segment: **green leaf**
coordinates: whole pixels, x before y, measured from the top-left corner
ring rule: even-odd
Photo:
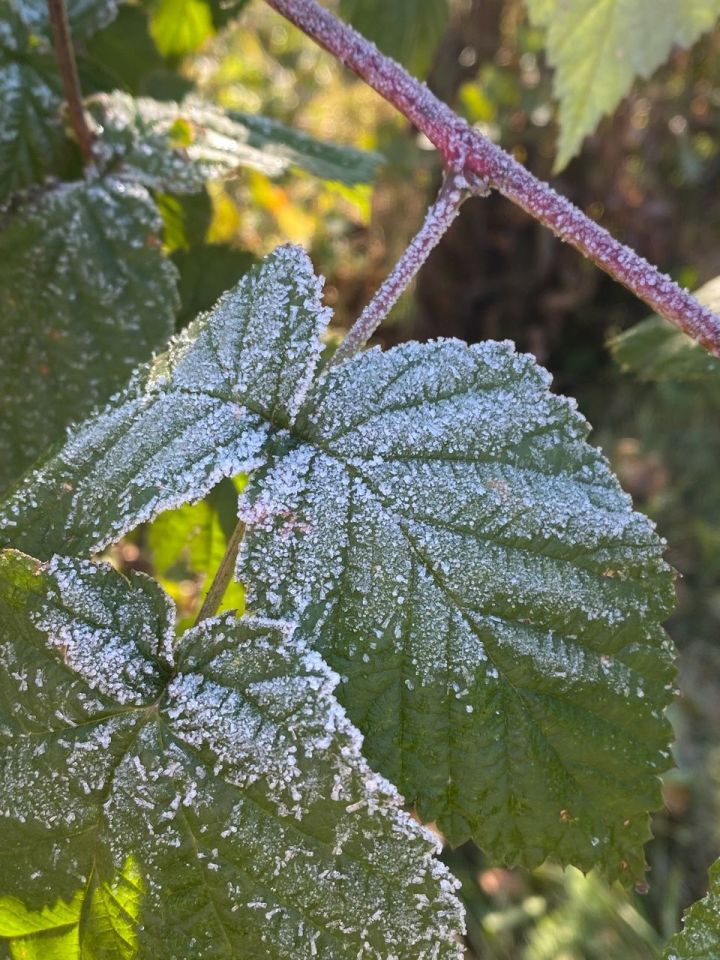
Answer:
[[[239,279],[258,261],[250,252],[218,244],[203,244],[186,249],[179,249],[172,253],[172,260],[179,272],[179,288],[181,307],[178,317],[178,324],[184,326],[201,313],[210,309],[223,292],[235,286]]]
[[[52,44],[52,36],[45,0],[0,0],[0,97],[3,107],[0,135],[0,202],[17,190],[39,181],[50,172],[57,172],[65,139],[59,113],[62,101],[61,81]],[[116,0],[72,0],[67,7],[74,37],[83,37],[109,22],[116,13]]]
[[[656,315],[649,318],[613,339],[610,344],[614,358],[624,370],[634,373],[645,381],[703,381],[720,384],[720,362],[670,322]],[[715,278],[697,290],[694,294],[701,303],[716,312],[720,309],[720,278]]]
[[[603,457],[586,442],[588,427],[571,402],[550,393],[548,375],[507,343],[464,344],[452,340],[370,352],[313,376],[326,320],[310,265],[300,250],[281,248],[139,376],[117,402],[76,431],[65,448],[22,486],[0,513],[0,528],[12,544],[44,558],[61,551],[95,551],[162,509],[202,497],[221,477],[256,469],[240,505],[247,530],[237,575],[249,590],[249,610],[273,617],[300,617],[305,634],[344,679],[341,697],[366,738],[368,757],[456,844],[471,835],[497,860],[535,865],[549,855],[585,868],[599,863],[610,876],[635,877],[643,872],[642,844],[649,834],[646,811],[660,805],[658,775],[670,765],[669,729],[661,714],[672,689],[671,650],[660,624],[672,606],[672,580],[651,522],[633,511]]]
[[[70,902],[59,900],[51,906],[35,911],[28,910],[21,901],[13,897],[0,897],[0,937],[8,937],[11,960],[73,960],[81,956],[88,959],[103,958],[110,960],[134,960],[137,954],[137,926],[144,889],[142,877],[132,857],[109,883],[91,882],[89,890],[79,890]]]
[[[363,35],[376,42],[383,52],[399,61],[419,76],[425,76],[431,66],[433,57],[440,43],[449,19],[449,10],[447,0],[394,0],[390,3],[385,0],[340,0],[340,14],[352,23]]]
[[[192,192],[202,189],[206,180],[233,177],[242,166],[258,170],[270,176],[279,176],[296,167],[319,177],[351,185],[370,182],[374,178],[381,159],[377,154],[324,142],[272,120],[235,111],[225,111],[210,104],[189,100],[180,105],[116,93],[98,95],[89,99],[87,105],[91,120],[102,135],[100,162],[115,169],[119,163],[132,178],[155,190],[173,193]]]
[[[82,555],[102,548],[137,525],[168,509],[200,500],[224,477],[246,472],[264,463],[264,450],[273,428],[284,430],[294,419],[306,393],[322,348],[319,337],[330,317],[320,301],[321,286],[304,251],[295,247],[280,247],[218,302],[210,318],[201,317],[175,338],[167,352],[137,371],[124,391],[100,413],[75,429],[64,447],[23,481],[15,495],[0,510],[0,528],[16,546],[45,560],[60,552]]]
[[[118,870],[132,857],[145,885],[137,926],[138,960],[250,956],[270,960],[384,958],[391,954],[401,960],[460,958],[461,913],[447,869],[432,857],[435,843],[404,811],[392,786],[371,772],[360,753],[360,738],[332,697],[336,678],[287,623],[219,617],[193,628],[175,647],[172,606],[153,581],[139,574],[127,581],[111,567],[57,557],[45,565],[10,550],[0,558],[0,659],[4,667],[0,692],[0,836],[4,858],[0,890],[33,908]],[[111,956],[98,951],[82,921],[79,928],[80,955]]]
[[[162,256],[158,213],[144,187],[109,178],[61,185],[33,195],[0,220],[0,398],[0,488],[15,480],[46,446],[62,437],[67,424],[84,416],[121,386],[132,369],[171,335],[177,298],[175,267]]]
[[[534,866],[550,855],[586,869],[597,863],[612,877],[643,873],[642,843],[650,836],[646,811],[661,805],[658,774],[670,765],[669,730],[660,713],[670,698],[671,650],[660,624],[672,606],[671,577],[661,558],[662,545],[648,520],[634,512],[602,456],[585,442],[588,427],[571,402],[549,393],[549,376],[507,344],[443,341],[428,345],[408,344],[383,353],[376,350],[329,370],[317,381],[293,429],[297,445],[251,479],[241,514],[247,525],[238,574],[246,585],[250,610],[295,610],[312,642],[346,680],[340,696],[366,737],[367,756],[455,844],[472,836],[495,860]]]
[[[706,897],[692,905],[685,915],[683,929],[680,933],[676,934],[670,942],[664,956],[664,960],[709,960],[720,955],[720,861],[716,861],[709,869],[709,891]]]
[[[153,9],[150,18],[150,33],[159,52],[166,57],[181,57],[194,52],[215,32],[210,8],[204,0],[158,0]]]
[[[13,192],[41,179],[57,163],[63,140],[63,132],[59,117],[61,98],[61,83],[49,42],[33,36],[19,14],[19,8],[7,0],[0,0],[0,98],[4,104],[0,136],[0,202]]]
[[[74,39],[85,38],[110,23],[117,14],[119,0],[66,0],[65,4],[70,26]],[[46,0],[2,0],[0,7],[0,18],[20,21],[31,36],[34,46],[41,39],[51,43],[53,35]]]
[[[560,106],[560,138],[555,170],[562,169],[579,150],[585,136],[592,132],[605,114],[612,112],[629,92],[636,77],[648,78],[668,57],[674,44],[689,48],[704,32],[711,29],[720,12],[720,0],[574,0],[527,0],[530,16],[534,23],[547,29],[547,54],[549,63],[555,68],[554,91]]]

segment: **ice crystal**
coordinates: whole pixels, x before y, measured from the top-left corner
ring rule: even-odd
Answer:
[[[338,678],[287,623],[225,615],[189,630],[173,651],[174,613],[168,599],[148,577],[127,581],[109,566],[57,558],[43,565],[15,551],[0,553],[0,661],[4,675],[0,705],[0,836],[7,859],[0,891],[36,906],[83,886],[97,862],[111,875],[130,860],[137,864],[146,890],[137,934],[140,960],[182,960],[216,956],[219,942],[232,951],[282,960],[302,958],[426,960],[459,959],[462,921],[453,878],[433,856],[437,843],[403,811],[395,789],[371,771],[361,754],[361,739],[332,694]],[[42,674],[42,685],[27,681]]]
[[[720,955],[720,862],[716,861],[709,869],[709,891],[706,897],[692,905],[684,917],[683,928],[670,942],[664,956],[664,960],[710,960]]]

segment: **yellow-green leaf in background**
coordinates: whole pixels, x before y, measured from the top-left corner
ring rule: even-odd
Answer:
[[[578,152],[585,136],[593,132],[604,115],[611,113],[629,92],[636,77],[647,78],[667,59],[674,44],[688,48],[706,31],[710,29],[720,14],[720,0],[527,0],[531,21],[547,29],[547,54],[549,62],[555,69],[554,90],[559,103],[560,135],[555,170],[562,169]]]

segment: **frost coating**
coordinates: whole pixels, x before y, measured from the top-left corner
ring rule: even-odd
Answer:
[[[634,511],[602,457],[585,442],[588,427],[571,402],[550,394],[548,375],[505,342],[470,346],[452,340],[367,353],[328,371],[318,380],[294,428],[297,443],[252,479],[240,507],[247,529],[237,573],[248,589],[248,607],[275,616],[295,610],[317,649],[345,679],[341,695],[354,722],[364,731],[369,759],[417,803],[424,818],[435,819],[455,843],[470,835],[500,859],[534,864],[551,854],[584,867],[600,862],[612,876],[642,872],[641,844],[648,830],[645,811],[659,804],[658,774],[668,766],[668,730],[660,714],[669,697],[670,651],[659,624],[669,608],[672,588],[651,523]]]
[[[302,251],[280,250],[138,376],[118,401],[74,433],[63,450],[27,481],[0,514],[7,540],[38,555],[95,549],[166,507],[201,497],[221,476],[256,469],[239,508],[247,529],[237,577],[247,585],[249,610],[277,619],[300,617],[304,634],[343,679],[342,698],[365,737],[369,760],[456,843],[471,835],[497,859],[534,865],[549,855],[583,868],[600,863],[610,875],[630,878],[642,874],[648,810],[660,804],[658,774],[669,766],[669,731],[661,714],[671,695],[671,651],[660,625],[672,602],[671,578],[651,522],[634,512],[602,456],[585,442],[588,428],[572,402],[551,394],[548,374],[506,342],[468,346],[454,340],[371,351],[315,375],[319,333],[329,316],[321,309],[319,286]]]
[[[242,167],[258,170],[269,176],[279,176],[296,166],[324,179],[340,181],[350,185],[372,181],[381,158],[377,154],[318,141],[308,135],[267,118],[226,110],[193,98],[179,104],[133,97],[118,92],[97,95],[86,101],[91,120],[100,139],[95,150],[99,164],[116,169],[120,163],[122,174],[155,190],[192,193],[202,189],[207,180],[234,177]]]
[[[14,191],[39,180],[50,169],[62,142],[62,127],[58,113],[61,102],[61,84],[49,37],[44,39],[33,35],[23,17],[34,5],[7,0],[0,0],[0,96],[2,103],[2,124],[0,128],[0,204]],[[38,10],[46,10],[45,3],[36,5]]]
[[[87,415],[100,402],[106,401],[138,364],[171,335],[177,302],[176,269],[160,252],[160,222],[154,205],[145,188],[109,178],[68,184],[37,193],[8,214],[0,224],[0,388],[2,411],[0,438],[0,489],[16,479],[49,444],[63,437],[67,424]]]
[[[199,499],[222,478],[259,466],[271,427],[285,428],[291,424],[309,387],[321,348],[319,335],[330,317],[320,303],[321,287],[304,252],[298,248],[280,248],[219,301],[211,315],[200,318],[175,339],[166,353],[139,370],[127,387],[104,410],[71,432],[65,447],[33,473],[6,504],[0,518],[6,541],[45,559],[57,552],[85,553],[96,550],[162,510]]]
[[[52,43],[52,34],[46,0],[0,0],[0,101],[2,105],[2,124],[0,128],[0,204],[14,191],[40,181],[44,175],[53,170],[64,138],[60,113],[62,98],[62,86]],[[117,11],[116,0],[70,0],[66,5],[74,38],[87,36],[113,19]]]
[[[138,930],[139,960],[216,957],[218,942],[232,953],[283,960],[317,957],[329,960],[460,960],[462,919],[453,879],[434,857],[435,841],[404,812],[395,789],[371,771],[360,752],[361,740],[333,696],[337,678],[287,623],[223,616],[187,632],[173,652],[174,615],[167,597],[146,577],[128,582],[108,566],[57,558],[43,565],[17,552],[0,553],[0,662],[4,679],[0,699],[0,838],[9,863],[0,881],[0,892],[36,906],[82,887],[94,862],[111,875],[132,857],[147,887]]]
[[[709,960],[720,955],[720,862],[716,862],[709,869],[710,888],[706,897],[692,905],[684,917],[682,931],[673,937],[664,955],[664,960]]]

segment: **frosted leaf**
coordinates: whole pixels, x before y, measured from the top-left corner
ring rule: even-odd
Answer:
[[[318,335],[325,321],[315,281],[301,252],[279,251],[144,373],[119,401],[80,429],[2,508],[0,522],[10,543],[39,555],[96,549],[162,509],[203,495],[220,476],[256,469],[239,508],[247,528],[237,576],[248,589],[248,609],[273,618],[300,617],[303,632],[342,678],[341,695],[354,723],[365,733],[367,756],[455,843],[472,836],[497,860],[535,865],[547,856],[630,879],[643,872],[642,844],[648,834],[647,812],[660,804],[658,774],[669,766],[669,729],[661,714],[671,695],[671,650],[660,625],[672,603],[671,576],[662,559],[662,545],[649,521],[633,511],[603,457],[585,442],[588,428],[571,401],[552,395],[547,374],[505,342],[466,346],[456,340],[373,350],[313,377]],[[275,307],[257,311],[254,290],[263,277]],[[259,342],[246,336],[242,318],[264,316]],[[293,284],[301,284],[303,308],[295,313],[284,300]],[[199,415],[201,399],[227,427],[218,432]],[[268,376],[290,394],[268,405]],[[263,347],[266,335],[281,348]]]
[[[319,333],[328,321],[328,312],[320,304],[320,284],[305,253],[299,248],[281,247],[219,300],[212,313],[200,318],[172,341],[169,350],[138,371],[124,391],[93,417],[72,431],[64,448],[29,475],[0,511],[0,530],[6,543],[45,559],[58,552],[82,554],[95,551],[165,509],[201,499],[223,476],[232,476],[262,464],[273,427],[280,436],[294,418],[309,386],[320,351]]]
[[[64,139],[60,111],[62,100],[62,86],[52,42],[52,33],[45,0],[0,0],[0,101],[2,105],[2,117],[0,123],[0,204],[13,192],[41,180],[46,174],[55,170],[60,159]],[[74,39],[85,37],[109,22],[117,12],[117,0],[69,0],[66,6]]]
[[[141,574],[128,581],[108,566],[57,558],[43,565],[13,550],[0,554],[0,657],[3,681],[0,709],[0,840],[6,859],[0,882],[0,896],[16,898],[35,910],[62,895],[67,900],[98,871],[107,878],[134,862],[144,889],[137,931],[138,960],[180,960],[219,956],[251,955],[269,960],[359,960],[440,960],[460,957],[461,908],[454,895],[455,881],[434,857],[435,841],[403,811],[395,789],[369,769],[360,752],[361,740],[333,696],[337,678],[286,623],[221,616],[188,631],[173,651],[174,613],[162,590]]]
[[[145,188],[110,178],[66,184],[36,193],[13,207],[0,224],[0,489],[16,479],[48,445],[62,437],[68,424],[87,415],[99,402],[105,402],[125,381],[132,370],[171,335],[177,301],[175,268],[161,253],[159,216]]]
[[[0,204],[14,191],[40,180],[53,166],[58,157],[63,138],[59,112],[61,101],[61,82],[49,40],[34,37],[21,16],[27,4],[8,0],[0,0],[0,101],[2,105],[2,118],[0,122]]]
[[[648,835],[647,810],[660,805],[658,774],[669,766],[669,732],[661,711],[670,698],[671,653],[660,623],[670,608],[672,590],[660,543],[648,520],[633,511],[602,456],[585,442],[587,427],[571,401],[550,394],[548,375],[506,343],[465,344],[445,341],[368,352],[323,374],[295,425],[296,446],[251,479],[240,513],[248,525],[239,566],[249,609],[275,615],[294,610],[313,644],[344,679],[340,697],[366,737],[366,756],[456,844],[471,836],[495,859],[534,866],[549,855],[585,868],[600,863],[610,875],[630,877],[643,873],[642,844]]]
[[[684,916],[682,931],[674,936],[663,956],[664,960],[708,960],[720,956],[720,861],[716,861],[709,869],[709,891],[706,897],[692,905]]]
[[[117,14],[119,0],[66,0],[64,5],[67,11],[71,31],[74,39],[85,38],[111,22]],[[28,32],[33,35],[35,46],[40,39],[52,43],[52,29],[48,14],[48,6],[46,0],[2,0],[0,14],[3,18],[13,16],[22,22]]]
[[[381,159],[377,154],[316,140],[307,134],[266,118],[223,109],[191,98],[181,105],[144,98],[135,99],[120,92],[96,95],[87,101],[88,112],[99,137],[95,153],[101,164],[116,169],[120,164],[123,174],[156,190],[179,193],[200,191],[207,180],[236,176],[239,168],[246,167],[277,177],[292,168],[300,168],[320,177],[352,185],[372,181]]]

